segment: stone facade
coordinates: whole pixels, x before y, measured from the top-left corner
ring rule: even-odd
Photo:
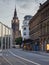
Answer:
[[[47,0],[44,4],[40,4],[39,10],[37,12],[32,18],[29,23],[30,33],[30,37],[33,41],[36,47],[37,44],[38,50],[46,51],[46,44],[49,43],[49,0]]]

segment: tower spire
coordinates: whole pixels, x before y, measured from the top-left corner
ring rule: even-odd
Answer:
[[[17,18],[17,16],[16,5],[15,5],[14,16],[13,18]]]
[[[18,16],[17,15],[16,8],[15,6],[14,17]]]

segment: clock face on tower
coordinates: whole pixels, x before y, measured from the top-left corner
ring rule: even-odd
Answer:
[[[18,22],[18,19],[16,19],[16,22]]]
[[[17,18],[16,21],[17,23]]]

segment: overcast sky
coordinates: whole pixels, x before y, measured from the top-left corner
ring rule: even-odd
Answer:
[[[39,8],[39,3],[43,3],[42,4],[47,0],[0,0],[0,21],[5,24],[9,26],[10,28],[11,26],[11,21],[13,17],[15,6],[16,3],[17,15],[19,19],[21,24],[22,24],[23,17],[26,15],[32,15],[32,16],[36,13]]]

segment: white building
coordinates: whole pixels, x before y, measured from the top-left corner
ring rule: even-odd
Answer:
[[[28,15],[27,14],[24,18],[22,26],[22,39],[24,40],[25,39],[29,39],[29,22],[32,17],[33,16]]]

